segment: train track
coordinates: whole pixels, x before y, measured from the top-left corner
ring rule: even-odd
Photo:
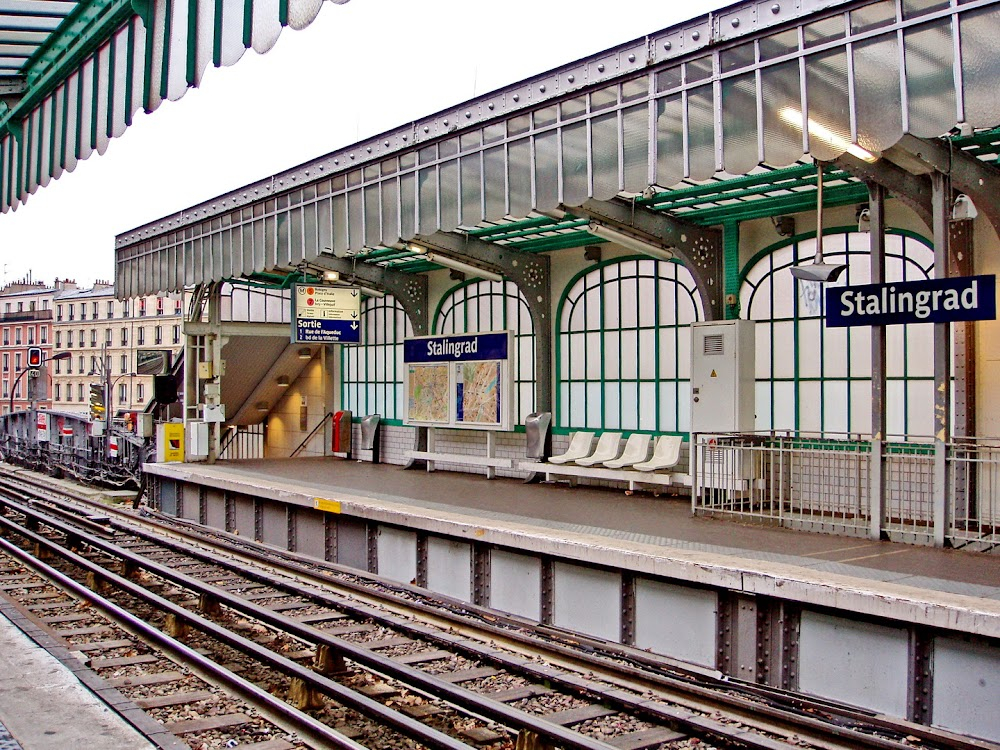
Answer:
[[[162,649],[174,661],[248,703],[250,709],[219,708],[215,714],[247,716],[242,736],[286,735],[279,741],[321,747],[400,747],[601,750],[645,750],[688,747],[745,748],[992,748],[996,745],[761,686],[724,680],[723,676],[624,647],[533,624],[334,565],[313,561],[174,519],[147,517],[71,500],[21,474],[0,480],[2,551],[54,584],[78,587],[73,593],[108,615],[119,610],[134,619],[131,625],[115,625],[142,638],[147,650]],[[73,628],[74,647],[97,650],[120,641],[86,626]]]

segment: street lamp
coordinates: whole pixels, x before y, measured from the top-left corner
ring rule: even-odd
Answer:
[[[21,370],[11,387],[9,403],[9,412],[13,412],[14,395],[17,390],[17,387],[22,377],[27,373],[40,369],[46,362],[56,360],[63,360],[71,357],[72,353],[68,351],[64,351],[49,357],[44,357],[44,354],[38,361],[38,367],[28,367]]]

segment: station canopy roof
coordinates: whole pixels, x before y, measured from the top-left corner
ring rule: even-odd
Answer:
[[[995,166],[1000,146],[1000,62],[994,43],[1000,36],[999,0],[803,0],[799,1],[743,2],[536,76],[324,156],[119,236],[116,245],[116,294],[126,297],[229,279],[285,280],[308,265],[419,273],[440,268],[424,250],[446,237],[439,255],[469,256],[489,270],[489,251],[543,252],[606,242],[594,227],[618,227],[677,250],[686,265],[708,268],[719,249],[717,226],[810,210],[816,204],[817,162],[824,164],[824,206],[866,203],[869,183],[878,184],[911,207],[930,225],[930,171],[949,172],[956,188],[970,195],[982,211],[992,212],[1000,175]]]
[[[236,63],[247,48],[263,53],[272,48],[284,27],[303,28],[313,21],[325,0],[0,0],[0,210],[16,208],[27,196],[95,152],[104,153],[110,139],[122,134],[140,108],[152,113],[165,99],[176,100],[199,82],[209,65],[226,66]],[[329,0],[341,4],[348,0]]]

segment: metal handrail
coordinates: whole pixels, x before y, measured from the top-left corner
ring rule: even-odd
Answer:
[[[317,426],[313,428],[313,429],[292,452],[289,457],[294,458],[299,453],[318,431],[324,426],[327,421],[332,419],[334,415],[334,412],[328,412]]]

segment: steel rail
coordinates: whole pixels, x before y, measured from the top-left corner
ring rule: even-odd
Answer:
[[[222,685],[256,708],[266,718],[278,725],[324,747],[331,747],[340,750],[366,750],[363,746],[287,704],[251,682],[223,668],[184,644],[159,630],[61,572],[45,564],[10,541],[0,537],[0,550],[79,599],[86,601],[130,634],[154,646],[211,684]],[[23,529],[18,529],[6,519],[0,518],[4,527],[16,531],[85,570],[100,570],[99,575],[117,584],[130,584],[126,580],[90,564],[86,559],[66,550],[45,537]],[[122,589],[148,603],[158,607],[156,599],[165,604],[173,604],[132,584],[136,591],[122,585]]]
[[[870,733],[881,730],[902,737],[915,736],[924,741],[940,743],[957,750],[996,750],[1000,745],[965,737],[943,730],[838,704],[821,698],[807,697],[777,688],[715,676],[714,670],[701,669],[621,646],[549,626],[529,623],[513,617],[438,595],[438,601],[447,601],[460,613],[424,602],[435,597],[419,588],[327,562],[310,560],[286,551],[262,550],[258,543],[238,538],[224,539],[187,520],[155,514],[157,527],[245,557],[253,562],[274,567],[277,558],[285,569],[318,585],[335,585],[363,597],[384,602],[392,598],[364,584],[317,574],[316,568],[355,578],[368,578],[389,589],[404,593],[412,599],[402,602],[393,597],[392,605],[440,619],[452,627],[469,626],[470,615],[480,620],[475,626],[496,638],[503,638],[532,649],[544,648],[591,670],[613,669],[647,685],[678,692],[749,715],[762,715],[800,730],[806,728],[870,747],[897,750],[913,747],[910,743]],[[112,521],[112,525],[188,555],[192,549],[131,525]],[[241,574],[272,587],[288,589],[289,581],[258,571],[240,569]],[[818,719],[804,712],[807,708],[834,715],[842,721],[869,725],[863,730]],[[345,602],[337,602],[340,608],[356,610],[359,615],[388,622],[377,610],[364,610]],[[619,660],[636,661],[658,671],[654,673],[634,666],[622,665]],[[198,553],[207,562],[224,565],[228,563],[206,553]],[[438,632],[426,632],[423,637],[448,645]],[[322,591],[292,590],[298,595],[330,596]],[[545,673],[536,677],[558,683],[559,675]],[[583,650],[565,645],[567,638],[583,646]],[[135,524],[135,515],[119,513]],[[565,684],[566,689],[580,688],[577,683]],[[510,628],[529,630],[531,634],[518,633]],[[698,684],[695,680],[711,680],[711,685]],[[505,623],[507,627],[489,623],[487,619]],[[490,654],[479,654],[478,658],[491,659]],[[669,675],[668,670],[685,676]],[[401,627],[397,622],[388,626]]]
[[[63,547],[49,538],[19,526],[0,514],[0,525],[4,529],[21,535],[101,580],[229,646],[253,657],[291,677],[302,680],[305,684],[328,695],[339,703],[437,750],[469,750],[470,746],[386,707],[381,704],[225,628],[150,591]],[[286,714],[294,718],[296,732],[313,733],[315,738],[347,750],[358,750],[361,746],[253,685],[256,692],[269,696],[271,700],[283,707]],[[210,674],[222,674],[228,671],[158,630],[144,624],[138,637],[151,636],[166,649],[175,650],[187,663],[189,659]],[[73,593],[105,611],[127,613],[77,582],[73,581]],[[73,580],[55,570],[61,585]],[[4,549],[17,547],[6,540],[0,539]],[[149,571],[148,560],[141,566]],[[97,546],[88,540],[87,544],[97,550]],[[53,529],[66,532],[47,522]],[[23,511],[5,502],[8,507]],[[343,740],[351,744],[338,744]]]
[[[568,660],[593,670],[614,670],[648,686],[680,692],[755,717],[763,716],[799,731],[807,730],[876,748],[905,748],[913,745],[870,733],[878,730],[965,750],[996,749],[998,745],[907,721],[897,720],[819,699],[808,698],[767,686],[719,679],[712,670],[699,669],[622,646],[536,624],[445,597],[445,607],[422,601],[435,598],[424,590],[330,563],[309,559],[286,551],[262,550],[258,544],[244,539],[223,539],[192,522],[167,516],[158,522],[137,519],[134,513],[111,508],[71,492],[64,493],[76,500],[129,519],[129,524],[112,524],[159,545],[169,546],[184,554],[202,554],[204,561],[224,566],[231,563],[135,528],[136,522],[163,529],[178,537],[192,539],[273,567],[278,557],[282,566],[295,574],[323,586],[335,585],[375,601],[393,599],[393,606],[439,619],[450,626],[473,627],[531,649],[546,649]],[[288,581],[241,568],[238,572],[266,585],[286,590],[305,598],[320,597],[318,603],[351,610],[356,614],[387,623],[389,619],[375,610],[361,610],[344,602],[329,603],[329,593],[291,588]],[[355,578],[377,579],[379,584],[417,599],[403,602],[353,581],[337,580],[316,573],[316,567]],[[390,628],[410,627],[428,639],[452,647],[454,639],[397,622],[388,622]],[[577,690],[582,687],[579,682],[563,680],[559,674],[545,672],[534,676]],[[17,480],[52,493],[52,486],[18,475]],[[466,645],[476,658],[499,663],[494,652],[477,652]],[[815,718],[807,710],[832,714],[841,724]],[[679,720],[675,715],[662,713],[654,718],[674,723]],[[637,662],[657,672],[621,664],[621,660]],[[698,731],[716,734],[717,727],[690,727]],[[589,654],[564,642],[568,639],[595,653]],[[623,701],[631,711],[635,709],[635,700]],[[713,681],[713,687],[694,682],[705,679]],[[852,722],[865,725],[864,730],[845,725]],[[719,735],[731,742],[732,731]],[[512,629],[534,631],[529,635]]]
[[[613,746],[454,685],[413,667],[395,661],[349,641],[327,635],[321,631],[215,586],[141,556],[104,539],[86,539],[88,546],[136,566],[155,576],[199,594],[305,641],[328,646],[336,652],[362,665],[450,703],[465,711],[471,711],[511,727],[528,730],[569,750],[613,750]],[[67,524],[55,519],[46,519],[39,511],[0,498],[0,507],[5,506],[27,516],[32,515],[40,522],[62,533],[80,535]],[[325,693],[328,682],[331,690],[346,691],[340,684],[320,677],[307,669],[303,675],[296,675],[308,683],[315,680]],[[202,620],[188,610],[162,600],[171,606],[171,613],[189,620]],[[432,747],[467,750],[468,745],[434,745],[432,738],[419,738]],[[764,750],[788,749],[787,743],[768,743],[754,745]],[[253,650],[264,649],[255,643],[234,635],[225,636],[211,633],[216,638],[237,637]],[[414,724],[426,729],[425,725],[393,712],[395,721],[404,721],[404,725]],[[16,531],[18,527],[8,519],[0,517],[0,523]],[[297,663],[277,657],[288,664],[288,669],[303,670]],[[696,722],[690,726],[701,733],[706,730]],[[371,701],[347,690],[357,700]],[[199,557],[193,550],[184,550],[184,554]],[[672,721],[684,721],[684,716],[670,717]],[[371,700],[373,705],[383,708],[381,704]],[[248,575],[248,571],[240,569],[242,575]],[[322,596],[322,592],[316,591],[313,595]],[[362,707],[352,706],[363,713]]]

